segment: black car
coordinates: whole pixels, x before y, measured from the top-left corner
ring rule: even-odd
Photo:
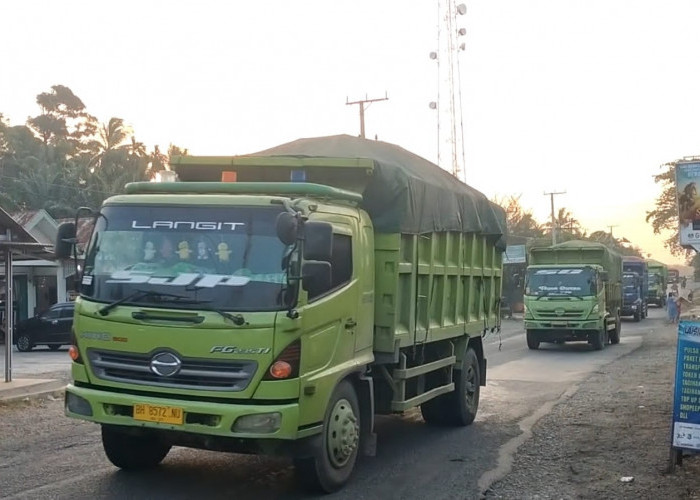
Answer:
[[[74,302],[55,303],[46,311],[34,317],[19,322],[14,329],[14,343],[19,351],[24,352],[31,351],[36,345],[46,345],[52,350],[57,350],[63,345],[69,345],[73,322]]]

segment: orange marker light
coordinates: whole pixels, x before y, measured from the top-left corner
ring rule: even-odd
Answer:
[[[80,355],[78,349],[75,345],[71,345],[69,348],[68,353],[70,357],[73,361],[77,361],[79,359]]]
[[[282,379],[287,378],[291,375],[292,371],[292,366],[285,361],[279,360],[272,364],[269,371],[271,376],[277,379]]]
[[[221,181],[224,182],[237,182],[237,172],[235,171],[224,171],[222,172]]]

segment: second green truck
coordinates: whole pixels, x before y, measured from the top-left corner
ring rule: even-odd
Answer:
[[[597,350],[602,350],[608,342],[615,344],[620,342],[622,295],[622,257],[601,243],[574,240],[547,247],[534,247],[529,250],[529,264],[526,277],[524,321],[528,348],[537,350],[542,342],[562,343],[569,341],[586,341]]]

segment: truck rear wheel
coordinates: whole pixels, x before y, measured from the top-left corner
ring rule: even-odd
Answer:
[[[462,361],[460,370],[453,371],[453,380],[456,389],[450,393],[444,394],[426,402],[421,405],[421,412],[426,423],[434,425],[457,426],[463,426],[470,425],[475,419],[478,409],[480,394],[480,375],[478,358],[474,349],[468,348]]]
[[[639,308],[634,314],[634,321],[637,322],[641,321],[642,317],[642,312]],[[611,342],[614,343],[616,342]]]
[[[331,397],[327,411],[325,416],[321,444],[314,452],[314,457],[294,459],[297,477],[304,486],[311,491],[330,493],[337,490],[345,484],[353,471],[359,449],[360,429],[360,410],[358,398],[355,389],[349,381],[344,380],[336,388]]]
[[[535,333],[530,330],[526,330],[526,335],[527,345],[530,350],[537,350],[539,347],[540,342],[536,337]]]
[[[130,470],[141,470],[155,467],[163,460],[171,449],[171,445],[162,442],[154,436],[136,436],[117,431],[110,427],[102,426],[102,442],[105,453],[110,462],[121,469]]]

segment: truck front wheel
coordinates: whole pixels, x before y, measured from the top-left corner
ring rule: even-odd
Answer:
[[[330,493],[337,490],[345,484],[353,471],[359,449],[360,429],[360,410],[358,398],[355,389],[349,381],[345,380],[337,386],[329,402],[324,421],[323,432],[320,446],[316,449],[313,457],[295,459],[294,463],[298,478],[306,488],[313,491]]]
[[[540,342],[536,337],[535,333],[530,330],[526,330],[526,335],[527,345],[530,350],[537,350],[539,347]]]
[[[121,469],[130,470],[139,470],[152,468],[158,465],[166,456],[172,447],[152,436],[135,436],[117,431],[110,427],[102,426],[102,442],[105,453],[110,462]]]
[[[620,343],[621,333],[621,325],[622,323],[619,314],[616,317],[615,328],[609,336],[610,343],[614,345]],[[635,321],[640,321],[636,318],[639,316],[635,316]],[[636,314],[641,314],[638,310]]]
[[[589,342],[592,346],[594,350],[603,350],[607,342],[607,334],[606,327],[605,325],[598,331],[590,334],[589,338]]]
[[[424,419],[428,424],[455,426],[465,426],[471,424],[477,416],[480,394],[480,375],[478,358],[474,349],[468,347],[461,364],[461,369],[453,371],[453,381],[455,385],[455,390],[437,397],[426,402],[421,405],[421,412]]]

